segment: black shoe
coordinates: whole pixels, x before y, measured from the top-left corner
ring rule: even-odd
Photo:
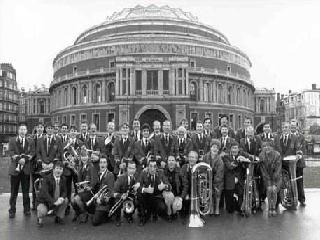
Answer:
[[[32,204],[32,206],[31,210],[34,211],[36,210],[36,205],[34,204]]]
[[[9,212],[9,218],[15,218],[15,212]]]
[[[300,206],[303,207],[307,206],[305,205],[307,204],[303,201],[304,202],[300,202]]]
[[[55,219],[55,223],[58,224],[63,225],[64,224],[64,220],[59,217],[56,217]]]
[[[72,220],[72,222],[76,222],[78,219],[79,218],[79,214],[75,214]]]
[[[70,206],[68,205],[65,211],[65,215],[68,216],[70,213]]]
[[[171,223],[172,223],[172,217],[173,216],[169,215],[167,217],[168,222]]]
[[[128,217],[127,220],[127,221],[129,224],[133,223],[133,218],[132,217]]]
[[[26,210],[25,212],[24,210],[24,215],[26,216],[30,216],[31,214],[30,210]]]

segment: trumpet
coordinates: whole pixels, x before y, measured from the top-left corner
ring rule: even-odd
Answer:
[[[29,159],[29,155],[23,154],[21,154],[16,157],[17,161],[18,162],[16,167],[15,170],[15,171],[19,173],[20,172],[21,172],[24,167],[25,164],[20,164],[19,161],[21,159],[25,159],[25,161],[28,157]]]
[[[106,195],[108,194],[109,190],[108,186],[106,185],[104,185],[90,200],[86,202],[86,206],[90,206],[93,202],[96,202],[99,198],[100,202],[105,196]]]
[[[191,176],[191,212],[189,222],[189,227],[204,227],[204,221],[201,217],[201,215],[205,215],[210,214],[213,205],[212,192],[213,194],[212,179],[212,169],[209,164],[203,162],[196,164],[192,167]]]

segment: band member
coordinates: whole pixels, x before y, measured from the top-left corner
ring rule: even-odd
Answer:
[[[206,134],[203,128],[203,126],[202,122],[197,122],[196,127],[196,133],[192,135],[191,139],[192,143],[192,150],[196,151],[198,154],[200,160],[209,150],[210,146],[210,139],[211,141],[210,133]],[[210,118],[207,119],[211,120]],[[208,120],[207,123],[205,124],[208,124]]]
[[[219,149],[221,148],[221,144],[219,140],[217,139],[212,139],[210,143],[210,152],[207,153],[204,157],[203,161],[211,166],[213,175],[212,178],[213,182],[212,183],[212,191],[213,197],[212,195],[213,203],[213,208],[211,212],[215,215],[220,215],[219,209],[220,201],[221,194],[224,186],[224,163],[219,154]]]
[[[177,211],[180,211],[182,208],[182,200],[181,196],[182,190],[182,181],[180,169],[177,165],[176,160],[174,156],[169,156],[168,159],[166,168],[164,170],[164,176],[166,177],[170,187],[168,190],[163,192],[163,195],[167,209],[168,221],[171,222],[172,220],[177,218]]]
[[[240,148],[246,155],[246,157],[249,157],[251,161],[253,161],[255,156],[259,156],[260,153],[262,149],[261,144],[261,139],[258,137],[254,136],[254,129],[251,125],[246,128],[245,134],[245,138],[241,138],[240,141]],[[261,210],[261,202],[265,200],[266,196],[266,192],[265,185],[263,182],[263,179],[261,173],[260,166],[256,165],[254,169],[254,176],[257,180],[256,179],[259,195],[259,202],[260,202],[258,207],[257,210]]]
[[[191,138],[191,134],[189,132],[189,124],[187,120],[188,119],[182,119],[179,126],[181,126],[185,128],[186,129],[186,133],[185,138]]]
[[[29,196],[30,178],[30,161],[34,154],[34,147],[32,143],[26,138],[27,130],[26,125],[21,124],[18,129],[18,136],[10,139],[9,146],[9,154],[11,157],[9,171],[11,190],[10,198],[9,203],[10,203],[9,216],[10,218],[14,218],[16,213],[16,202],[18,194],[20,183],[22,188],[23,200],[24,214],[29,217],[30,213],[30,200]]]
[[[56,217],[55,219],[55,223],[60,224],[64,224],[64,220],[63,220],[65,213],[66,208],[68,203],[66,186],[65,179],[62,175],[63,169],[63,163],[60,161],[55,161],[52,173],[44,177],[40,191],[38,199],[39,204],[37,207],[37,222],[39,227],[43,227],[43,219],[48,213],[51,209],[55,213]]]
[[[86,205],[86,202],[90,200],[93,195],[92,191],[91,190],[91,186],[88,184],[86,184],[86,187],[81,191],[78,190],[73,199],[71,203],[72,206],[75,212],[75,214],[73,220],[74,221],[80,220],[80,223],[84,223],[87,222],[88,218],[88,212],[93,213]],[[82,182],[83,183],[86,181],[90,183],[90,174],[93,170],[92,171],[93,166],[91,162],[87,161],[89,160],[89,156],[86,150],[81,150],[80,155],[81,166],[78,172],[77,181],[78,179],[78,184]]]
[[[168,185],[162,170],[157,171],[157,164],[155,160],[151,159],[148,164],[147,171],[142,171],[139,179],[140,187],[137,193],[138,205],[138,209],[140,220],[140,226],[143,226],[146,222],[152,215],[152,219],[154,222],[158,220],[158,216],[166,216],[166,206],[163,198],[162,193]]]
[[[245,138],[246,135],[245,135],[247,127],[252,126],[252,122],[251,118],[247,117],[245,117],[243,125],[243,128],[238,129],[238,131],[236,133],[235,140],[239,143],[240,143],[240,139]]]
[[[36,210],[36,195],[34,186],[34,182],[40,177],[39,171],[40,172],[42,165],[40,160],[39,162],[35,153],[31,161],[31,170],[32,176],[31,174],[32,200],[32,210]],[[37,148],[37,145],[39,141],[44,135],[44,125],[41,123],[39,123],[36,127],[36,132],[33,139],[30,141],[32,141],[34,146],[34,150],[38,149]]]
[[[185,221],[186,217],[189,216],[190,212],[191,199],[191,186],[192,170],[193,166],[197,163],[198,159],[198,153],[194,151],[190,151],[188,154],[188,164],[183,165],[181,169],[182,183],[182,190],[181,197],[183,201],[182,200],[181,218],[185,220],[182,221]]]
[[[150,138],[154,138],[153,139],[157,137],[161,137],[161,123],[157,120],[156,119],[153,123],[153,130],[154,130],[150,136]]]
[[[304,191],[303,174],[303,170],[306,166],[305,160],[303,156],[299,159],[297,163],[296,174],[297,180],[298,198],[298,202],[299,200],[301,206],[305,206],[305,195]],[[299,132],[297,128],[297,122],[293,121],[290,124],[290,126],[291,134],[296,136],[297,140],[298,149],[300,150],[302,154],[304,154],[306,150],[305,141],[304,135]],[[302,178],[298,178],[301,177],[302,175]]]
[[[127,123],[124,123],[121,127],[121,137],[116,139],[114,146],[113,153],[114,153],[115,163],[114,173],[115,175],[119,175],[119,173],[124,172],[126,167],[126,164],[129,159],[133,159],[134,151],[134,141],[133,139],[129,137],[129,127]]]
[[[53,129],[53,134],[56,138],[60,138],[60,125],[57,121],[55,124],[54,122]]]
[[[114,156],[112,152],[113,150],[116,139],[115,132],[114,134],[115,128],[115,123],[113,122],[108,122],[107,127],[107,135],[104,140],[102,145],[102,156],[108,159],[108,167],[109,171],[114,172],[115,164]]]
[[[178,152],[177,162],[178,166],[182,167],[186,162],[186,157],[191,150],[192,148],[192,143],[190,139],[191,138],[186,138],[187,132],[186,134],[186,130],[184,127],[180,126],[177,131],[178,136],[176,144],[177,144]]]
[[[90,183],[92,182],[93,188],[94,189],[100,189],[106,185],[107,185],[108,191],[100,197],[96,199],[95,203],[94,201],[95,207],[95,211],[92,220],[92,224],[93,226],[97,226],[107,221],[109,211],[113,203],[114,189],[114,175],[107,168],[107,159],[105,158],[100,158],[99,165],[99,169],[98,173],[94,167],[93,167],[91,172]]]
[[[266,185],[268,202],[268,213],[272,216],[277,214],[276,210],[277,208],[277,196],[279,192],[281,184],[281,166],[282,162],[281,160],[281,156],[278,151],[273,150],[270,142],[264,142],[262,145],[262,151],[259,156],[260,162],[260,166],[263,178]]]
[[[221,147],[220,151],[227,153],[230,152],[231,144],[234,140],[235,141],[234,139],[230,137],[229,132],[229,128],[226,126],[221,126],[220,129],[220,135],[221,137],[219,139],[221,143]]]
[[[275,142],[276,135],[272,133],[272,130],[269,122],[265,122],[263,125],[263,133],[259,135],[260,138],[262,142],[269,141],[267,142],[272,142],[273,147],[275,144],[274,140]]]
[[[212,123],[211,118],[207,117],[206,117],[203,122],[203,133],[206,137],[207,138],[211,140],[213,138]]]
[[[217,139],[221,138],[221,127],[227,127],[228,129],[228,136],[232,138],[235,138],[235,134],[233,129],[230,127],[229,126],[229,119],[227,115],[222,115],[220,118],[220,125],[214,128],[213,138],[217,138]]]
[[[56,137],[54,134],[54,130],[52,126],[48,124],[45,129],[46,129],[46,133],[47,133],[45,137],[39,139],[37,146],[37,157],[38,161],[42,163],[42,168],[45,169],[52,169],[53,165],[53,160],[56,158],[61,160],[62,158],[62,148],[61,139]]]
[[[137,171],[140,173],[142,169],[146,167],[147,165],[148,157],[152,155],[154,155],[154,148],[155,148],[154,144],[155,140],[149,138],[150,134],[150,127],[146,122],[142,127],[142,135],[143,135],[142,139],[135,142],[133,152],[134,150],[134,156],[136,160],[137,167]],[[157,164],[160,165],[160,162]]]
[[[77,181],[77,178],[76,165],[79,165],[79,159],[77,159],[77,157],[78,151],[83,144],[80,140],[76,138],[77,130],[74,126],[71,127],[69,136],[67,135],[68,129],[68,125],[64,124],[62,124],[61,129],[61,136],[63,152],[68,152],[69,156],[68,155],[68,159],[62,159],[64,164],[64,168],[63,175],[64,176],[66,180],[67,190],[67,196],[69,203],[71,202],[72,186],[72,181],[74,184],[74,188]],[[70,211],[70,206],[68,206],[66,210],[66,215],[69,215]],[[75,156],[73,155],[76,154]]]
[[[83,142],[85,143],[88,142],[89,138],[88,128],[88,124],[86,122],[82,122],[80,126],[80,132],[79,139]]]
[[[224,195],[227,213],[232,213],[236,210],[240,212],[240,208],[242,204],[243,196],[244,173],[241,161],[242,156],[240,154],[239,145],[234,139],[231,143],[230,153],[222,156],[223,161],[225,166],[224,173]]]
[[[161,155],[161,164],[162,168],[164,167],[167,161],[169,155],[170,156],[171,155],[175,157],[175,158],[178,157],[179,150],[178,149],[177,138],[176,136],[172,134],[172,128],[171,123],[168,119],[163,122],[163,133],[160,139],[159,138],[155,139],[155,149],[156,155]]]
[[[90,127],[89,134],[89,138],[85,143],[85,145],[87,149],[91,150],[91,160],[95,168],[98,169],[99,167],[99,158],[101,150],[101,142],[99,138],[96,133],[97,129],[95,124],[91,122]]]
[[[140,121],[138,119],[134,119],[133,122],[132,129],[134,129],[130,132],[130,136],[133,140],[134,139],[135,142],[141,140],[142,136],[142,133],[140,129]]]
[[[123,194],[127,194],[132,196],[133,198],[133,193],[137,192],[138,188],[140,187],[140,183],[137,181],[139,177],[136,171],[136,165],[134,161],[129,161],[127,167],[127,172],[119,177],[116,181],[114,187],[115,202],[119,201]],[[123,209],[123,213],[128,223],[132,223],[133,221],[133,217],[134,211],[129,213],[124,210],[126,209]],[[119,207],[116,211],[115,216],[116,214],[116,226],[120,226],[121,224],[121,211],[122,207]],[[137,206],[136,200],[134,197],[133,201],[133,205]]]

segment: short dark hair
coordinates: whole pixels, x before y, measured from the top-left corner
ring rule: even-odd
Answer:
[[[50,128],[48,127],[53,128],[53,125],[51,123],[47,123],[47,126],[46,124],[45,129]]]
[[[77,131],[77,130],[76,126],[71,126],[70,129],[71,131],[71,129],[75,131]]]
[[[210,147],[213,147],[211,146],[216,145],[218,148],[219,150],[221,147],[221,142],[217,139],[212,139],[210,143]]]
[[[205,117],[203,123],[205,123],[205,121],[209,120],[211,124],[212,122],[212,121],[210,117]]]
[[[130,128],[129,127],[129,124],[127,123],[123,123],[121,126],[121,128],[126,127]]]
[[[21,126],[25,126],[27,129],[27,125],[23,123],[21,123],[21,125],[20,123],[18,128],[23,127]]]
[[[150,127],[148,123],[144,123],[141,129],[144,130],[144,129],[148,129],[150,132]]]
[[[220,117],[220,119],[225,118],[227,118],[228,121],[229,119],[228,115],[224,114],[221,114]]]
[[[57,167],[59,167],[63,168],[64,166],[63,162],[61,160],[57,159],[56,159],[53,164],[53,169]]]
[[[230,147],[236,146],[239,147],[239,143],[237,141],[233,140],[232,142],[231,140]]]
[[[64,123],[62,123],[61,125],[61,129],[64,125],[65,126],[67,127],[67,130],[69,128],[68,124]]]

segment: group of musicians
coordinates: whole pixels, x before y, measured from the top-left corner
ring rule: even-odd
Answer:
[[[10,140],[9,147],[11,162],[9,171],[11,187],[9,217],[14,219],[16,211],[16,201],[20,184],[22,189],[24,213],[27,217],[32,209],[37,211],[37,224],[41,227],[46,216],[54,215],[56,224],[63,224],[65,215],[70,214],[70,207],[74,210],[73,222],[87,223],[89,216],[94,226],[99,225],[113,218],[117,226],[121,226],[121,215],[129,223],[133,223],[133,214],[137,208],[139,225],[143,226],[148,220],[157,221],[159,216],[171,222],[179,216],[184,222],[190,213],[192,167],[199,162],[205,162],[211,166],[213,175],[212,180],[214,199],[211,215],[220,215],[221,209],[226,209],[227,213],[242,212],[246,162],[259,158],[259,163],[255,165],[254,174],[258,178],[259,204],[256,210],[261,210],[261,205],[268,199],[268,212],[271,216],[277,214],[279,203],[279,191],[281,183],[281,169],[287,167],[282,160],[287,155],[299,155],[296,172],[297,177],[302,176],[305,165],[303,154],[305,146],[304,136],[298,131],[297,122],[283,123],[282,133],[273,133],[268,122],[263,124],[263,134],[256,135],[250,118],[245,119],[243,128],[235,132],[229,125],[228,116],[222,116],[218,127],[213,128],[210,117],[196,123],[196,130],[192,132],[188,131],[188,122],[184,119],[176,131],[172,131],[172,123],[166,119],[162,124],[158,121],[154,121],[152,128],[146,123],[141,126],[138,119],[133,120],[132,129],[125,122],[116,133],[114,122],[108,122],[105,137],[98,136],[95,124],[81,123],[79,133],[74,126],[70,127],[66,124],[38,125],[35,134],[27,136],[27,129],[25,125],[19,125],[18,136]],[[298,178],[297,183],[300,206],[305,206],[305,198],[302,178]],[[34,185],[41,178],[41,185],[37,192]],[[29,194],[30,182],[32,187],[32,203],[30,204]]]

